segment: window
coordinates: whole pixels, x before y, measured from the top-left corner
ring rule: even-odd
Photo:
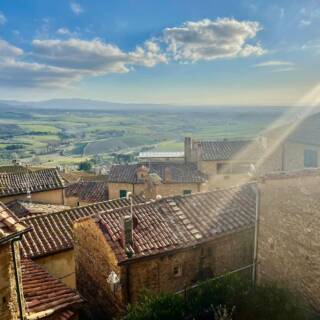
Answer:
[[[120,198],[125,198],[127,195],[127,190],[120,190],[119,194]]]
[[[178,265],[174,265],[173,270],[173,275],[174,277],[178,277],[182,276],[182,265],[180,264],[176,264]]]
[[[192,190],[183,190],[183,195],[188,195],[192,194]]]
[[[217,173],[220,174],[227,174],[231,173],[231,165],[227,163],[218,163],[217,166]]]
[[[317,151],[313,150],[304,150],[304,167],[307,168],[313,168],[318,166],[318,160]]]

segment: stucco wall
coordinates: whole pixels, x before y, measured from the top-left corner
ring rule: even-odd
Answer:
[[[259,184],[261,196],[260,211],[260,218],[258,240],[258,267],[257,278],[259,282],[275,281],[284,286],[288,287],[294,292],[299,294],[320,311],[320,200],[320,176],[314,176],[312,177],[302,176],[298,178],[292,178],[273,180],[269,180]]]
[[[31,193],[32,201],[53,204],[64,204],[64,189],[57,189],[55,190]],[[6,197],[2,197],[1,196],[0,201],[4,203],[7,203],[14,200],[28,200],[26,194],[21,194],[19,195],[14,195]]]
[[[35,259],[35,262],[43,266],[50,274],[64,282],[68,286],[71,288],[75,288],[76,286],[75,274],[74,249],[68,250],[51,255]]]

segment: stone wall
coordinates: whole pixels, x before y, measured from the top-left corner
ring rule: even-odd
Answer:
[[[107,280],[112,270],[120,277],[121,272],[117,264],[117,260],[111,248],[110,248],[101,231],[92,219],[88,218],[79,221],[74,224],[75,253],[76,269],[76,274],[77,288],[81,295],[87,300],[90,310],[91,316],[95,319],[108,319],[122,311],[124,307],[122,289],[113,290]]]
[[[19,312],[18,299],[16,287],[16,284],[13,260],[10,243],[0,246],[0,320],[17,320],[19,317]],[[19,249],[19,245],[16,241],[14,245],[17,253],[17,259],[18,267],[20,264]],[[25,308],[23,298],[22,300],[23,308],[23,312],[25,312]],[[18,275],[21,282],[21,274]],[[22,295],[22,288],[20,288],[21,292]]]
[[[320,311],[320,206],[320,175],[308,176],[302,176],[275,178],[259,183],[261,197],[260,206],[260,220],[258,232],[258,259],[257,278],[259,283],[274,281],[290,289],[304,298]]]
[[[37,202],[62,205],[64,204],[64,189],[55,189],[57,190],[52,190],[40,192],[31,193],[32,201]],[[5,204],[14,200],[21,200],[28,201],[27,196],[26,194],[21,194],[19,195],[14,195],[5,197],[1,197],[0,200],[1,202],[5,203]]]
[[[68,287],[72,288],[76,288],[75,272],[74,251],[73,249],[57,253],[47,256],[35,259],[35,262],[44,267],[50,274],[64,282]]]
[[[137,261],[127,266],[129,271],[130,297],[130,302],[137,302],[142,289],[147,289],[156,293],[163,292],[176,292],[182,290],[187,286],[193,285],[196,281],[214,277],[236,269],[242,267],[252,264],[253,258],[253,228],[241,232],[230,234],[200,246],[169,254]],[[181,274],[175,275],[176,268],[180,269]]]

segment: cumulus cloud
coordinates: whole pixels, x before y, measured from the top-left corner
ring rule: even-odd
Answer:
[[[125,51],[113,44],[107,43],[99,39],[87,40],[79,39],[78,35],[63,27],[55,31],[62,39],[57,39],[38,37],[32,41],[31,51],[26,53],[5,41],[0,39],[0,82],[7,85],[34,86],[62,86],[87,77],[99,76],[114,73],[126,73],[138,66],[151,67],[174,60],[180,62],[195,62],[201,60],[209,61],[217,59],[256,56],[263,55],[265,51],[259,42],[252,42],[258,32],[262,29],[259,23],[250,21],[240,21],[225,18],[214,20],[203,20],[195,22],[187,22],[178,27],[167,28],[161,32],[157,38],[152,38],[130,51]]]
[[[253,44],[248,43],[249,40],[253,39],[262,28],[258,22],[248,21],[238,21],[234,19],[224,18],[220,18],[216,20],[210,20],[206,19],[195,22],[185,22],[181,27],[166,28],[163,33],[163,40],[168,46],[167,50],[172,55],[173,59],[185,61],[212,60],[220,58],[229,58],[242,57],[252,55],[262,55],[265,51],[259,43]]]
[[[295,64],[289,61],[275,60],[270,60],[268,61],[262,62],[254,65],[254,67],[280,67],[278,66],[285,67],[291,67]]]
[[[19,56],[23,54],[23,50],[8,43],[7,41],[0,39],[0,60],[6,58],[11,57],[15,57]]]
[[[5,24],[7,20],[4,14],[0,11],[0,25],[4,25]]]
[[[84,12],[84,11],[81,5],[75,2],[71,2],[70,4],[70,8],[74,14],[79,15]]]

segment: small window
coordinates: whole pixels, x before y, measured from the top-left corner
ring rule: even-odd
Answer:
[[[178,265],[174,265],[173,270],[173,275],[174,277],[178,277],[182,276],[182,265],[180,264],[176,264]]]
[[[317,151],[313,150],[304,150],[304,167],[307,168],[313,168],[318,167],[318,160]]]
[[[183,195],[188,195],[192,194],[192,190],[183,190]]]
[[[119,194],[120,198],[126,198],[127,194],[127,190],[120,190]]]
[[[228,163],[218,163],[217,166],[217,174],[227,174],[231,173],[231,165]]]

